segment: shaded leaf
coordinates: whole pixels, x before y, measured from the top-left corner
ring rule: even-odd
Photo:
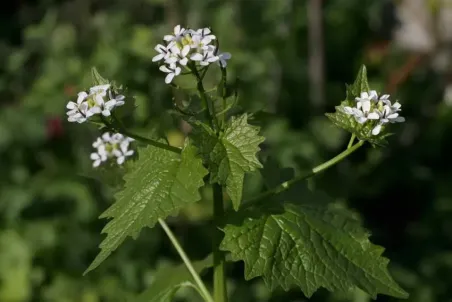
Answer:
[[[100,85],[110,84],[110,82],[106,79],[101,76],[95,67],[92,67],[91,73],[93,82],[95,86]]]
[[[116,202],[102,214],[101,218],[113,218],[104,228],[102,233],[107,233],[107,238],[100,244],[101,251],[84,274],[94,269],[112,253],[124,240],[128,236],[136,238],[143,227],[153,227],[159,218],[163,219],[170,215],[177,213],[185,204],[197,202],[201,199],[198,189],[203,185],[203,177],[207,174],[207,170],[203,167],[201,159],[197,159],[197,149],[187,143],[181,155],[151,146],[144,148],[139,152],[140,159],[133,163],[124,177],[125,183],[124,189],[116,194]]]
[[[260,128],[247,123],[248,115],[245,114],[238,117],[232,117],[227,124],[223,132],[217,137],[215,133],[209,126],[199,123],[196,124],[193,134],[193,138],[198,146],[201,146],[200,151],[209,167],[211,178],[211,183],[218,183],[226,187],[226,190],[233,203],[234,209],[238,210],[242,197],[242,191],[245,172],[250,172],[262,167],[255,154],[260,150],[259,144],[263,142],[265,138],[258,134]]]
[[[149,288],[132,301],[134,302],[170,302],[176,292],[181,288],[187,286],[196,286],[193,278],[184,264],[181,264],[177,266],[164,267],[158,270],[157,271],[154,276],[154,281]],[[194,262],[193,263],[193,267],[199,275],[204,270],[212,266],[213,262],[212,257],[210,256],[203,260]]]

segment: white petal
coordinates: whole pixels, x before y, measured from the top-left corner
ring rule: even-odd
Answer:
[[[90,92],[95,93],[104,93],[109,89],[111,85],[109,84],[103,84],[105,85],[100,85],[94,86],[90,88]]]
[[[181,72],[181,68],[180,67],[176,67],[174,71],[175,76],[179,75]]]
[[[171,73],[172,71],[170,69],[169,70],[167,66],[163,65],[159,67],[160,70],[167,73]]]
[[[125,159],[125,157],[123,156],[119,157],[117,159],[117,164],[122,165],[124,163]]]
[[[184,57],[188,55],[186,54],[188,54],[190,50],[190,46],[189,45],[185,45],[182,50],[181,53],[181,55]]]
[[[163,40],[167,41],[171,41],[175,39],[175,37],[171,35],[165,35],[163,38]]]
[[[397,110],[401,108],[401,104],[399,102],[395,102],[392,107],[396,109]]]
[[[135,153],[134,152],[133,150],[130,150],[126,152],[125,155],[126,156],[131,156]]]
[[[173,74],[175,73],[168,73],[168,74],[165,78],[165,83],[167,84],[171,83],[175,75]]]
[[[109,132],[105,132],[102,136],[102,138],[105,142],[109,142],[111,139],[110,133]]]
[[[405,122],[405,118],[400,116],[392,120],[394,122]]]
[[[186,57],[184,58],[180,60],[179,59],[179,64],[184,65],[182,66],[186,66],[188,62],[188,60]]]
[[[102,115],[106,117],[110,116],[111,114],[110,110],[105,109],[105,110],[102,111]]]
[[[374,135],[378,135],[380,133],[382,125],[381,127],[381,124],[379,124],[372,130],[372,134]]]
[[[361,92],[360,95],[360,99],[369,99],[369,96],[367,92]]]
[[[79,109],[74,109],[69,111],[66,113],[68,116],[71,116],[76,114],[79,113],[78,110]]]
[[[370,101],[365,101],[361,102],[362,104],[362,111],[365,112],[369,112],[370,110],[371,105]]]
[[[219,55],[222,59],[227,60],[231,58],[232,56],[229,52],[226,52],[222,53]]]
[[[362,124],[367,121],[367,118],[365,117],[356,117],[356,119],[358,123]]]
[[[93,163],[93,167],[95,168],[99,166],[101,164],[101,160],[95,160]]]
[[[196,61],[202,61],[204,57],[203,55],[199,53],[197,53],[193,54],[190,58],[191,60]]]
[[[152,58],[152,62],[155,62],[163,59],[165,55],[166,54],[159,54],[157,55]]]
[[[96,160],[100,159],[100,157],[98,153],[92,153],[91,152],[90,157],[92,160]]]
[[[394,113],[390,114],[386,117],[389,119],[394,119],[398,117],[400,115],[397,113]]]
[[[114,156],[119,157],[121,157],[123,155],[122,152],[117,149],[114,149],[112,152]]]
[[[110,110],[114,107],[115,107],[117,103],[116,99],[111,99],[113,100],[110,100],[104,104],[105,108],[109,110]]]
[[[70,101],[66,106],[67,109],[73,109],[77,108],[77,104],[74,102]]]
[[[380,99],[381,100],[388,100],[390,96],[389,94],[385,94],[381,96]]]
[[[87,93],[83,91],[84,92],[80,92],[78,93],[77,104],[81,105],[80,104],[87,98],[88,94]]]
[[[375,90],[371,90],[369,93],[369,99],[372,100],[378,100],[378,96],[376,91]]]
[[[176,25],[174,28],[174,33],[177,35],[179,35],[181,31],[181,26],[180,25]]]
[[[381,119],[380,118],[380,117],[378,113],[374,112],[368,114],[368,119],[375,120]]]

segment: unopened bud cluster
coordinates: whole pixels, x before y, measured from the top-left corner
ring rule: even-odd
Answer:
[[[190,61],[201,66],[207,66],[212,63],[216,62],[224,69],[227,64],[227,60],[231,58],[231,54],[226,52],[224,53],[219,52],[217,44],[211,44],[216,40],[216,36],[212,34],[210,28],[204,28],[195,30],[182,28],[179,24],[174,29],[174,34],[164,36],[164,44],[158,44],[154,49],[159,53],[151,59],[155,62],[162,61],[163,63],[159,69],[167,74],[165,80],[167,84],[171,83],[175,76],[180,75],[182,70],[180,66],[184,67],[188,65]]]

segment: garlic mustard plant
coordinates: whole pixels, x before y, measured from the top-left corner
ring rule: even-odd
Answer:
[[[333,124],[349,132],[351,137],[344,151],[305,174],[295,176],[293,170],[283,169],[269,159],[263,162],[259,157],[260,145],[266,140],[260,133],[260,128],[250,121],[258,118],[252,113],[237,113],[236,107],[238,98],[237,86],[227,73],[228,61],[235,63],[230,53],[219,51],[219,39],[210,28],[192,29],[177,25],[151,52],[158,68],[166,74],[164,82],[190,95],[188,107],[174,103],[177,113],[173,115],[175,119],[183,119],[193,127],[182,147],[171,146],[164,137],[149,138],[136,134],[126,126],[121,114],[134,100],[111,82],[105,79],[93,68],[93,87],[78,94],[77,99],[67,104],[69,122],[96,124],[103,133],[92,145],[95,150],[91,155],[94,167],[125,164],[123,183],[115,196],[116,202],[102,214],[102,218],[110,218],[102,232],[107,235],[100,245],[100,252],[85,273],[94,270],[130,236],[136,238],[144,227],[161,226],[181,258],[182,265],[161,269],[156,274],[157,279],[136,301],[171,301],[179,288],[189,286],[195,288],[205,302],[225,302],[229,299],[225,274],[228,261],[243,261],[245,279],[262,278],[270,290],[298,288],[308,299],[321,287],[333,292],[346,292],[357,287],[373,298],[380,294],[406,299],[409,295],[392,279],[387,267],[389,260],[382,256],[383,248],[370,242],[369,234],[347,209],[332,206],[326,201],[333,202],[325,194],[307,187],[306,180],[328,169],[369,144],[375,147],[385,145],[393,124],[403,122],[400,102],[391,102],[389,94],[380,95],[369,88],[365,66],[361,68],[354,83],[347,86],[345,99],[336,108],[335,112],[326,114]],[[200,189],[206,185],[212,188],[212,253],[204,260],[192,261],[164,220],[190,204],[201,200]],[[262,192],[245,200],[242,195],[245,174],[259,170],[267,186]],[[191,77],[194,81],[194,87],[181,88],[177,84],[178,77]],[[214,89],[205,90],[205,77],[216,73]],[[201,271],[213,269],[213,283],[201,278]]]

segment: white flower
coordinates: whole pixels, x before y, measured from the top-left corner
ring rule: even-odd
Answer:
[[[380,119],[378,113],[374,112],[370,112],[371,108],[371,104],[368,100],[357,103],[358,108],[344,107],[344,112],[350,115],[353,115],[358,123],[362,124],[366,122],[368,120],[376,120]]]
[[[201,53],[196,53],[191,56],[190,59],[194,61],[199,62],[200,65],[205,66],[209,65],[211,63],[215,62],[219,60],[219,57],[214,54],[215,50],[215,46],[209,45],[202,48],[203,52]]]
[[[374,128],[372,131],[373,136],[374,135],[378,135],[380,132],[383,125],[387,123],[397,123],[404,122],[406,118],[399,116],[399,115],[398,111],[402,110],[400,109],[401,105],[397,102],[393,105],[391,105],[389,101],[389,105],[384,105],[382,110],[376,110],[376,111],[379,115],[379,122]]]
[[[78,95],[77,101],[76,103],[71,101],[69,101],[66,107],[66,108],[70,110],[67,112],[69,122],[74,122],[83,123],[87,119],[85,115],[88,107],[87,103],[85,101],[87,96],[86,92],[80,92]]]
[[[175,42],[172,42],[166,46],[159,44],[154,48],[159,54],[158,54],[152,58],[153,63],[154,62],[162,60],[166,60],[170,57],[171,53],[170,50],[175,44]]]
[[[126,158],[131,156],[135,153],[133,152],[135,151],[127,149],[129,148],[129,141],[125,140],[120,143],[120,148],[115,150],[115,155],[117,158],[117,162],[120,166],[124,162]]]
[[[183,37],[186,32],[185,28],[183,28],[179,25],[178,25],[174,27],[174,35],[165,35],[163,39],[166,41],[170,42],[174,41],[178,41]]]
[[[192,47],[197,47],[204,46],[210,44],[213,40],[217,39],[215,35],[211,34],[211,30],[208,28],[202,28],[204,29],[199,29],[195,31],[191,30],[193,44]]]
[[[181,50],[178,46],[173,46],[171,49],[171,56],[164,62],[169,64],[173,64],[177,62],[183,66],[187,65],[188,61],[188,60],[187,56],[190,50],[190,46],[189,45],[185,45]]]
[[[124,101],[125,97],[122,95],[113,96],[110,84],[105,84],[92,87],[89,89],[89,93],[83,91],[78,94],[77,102],[70,101],[66,106],[69,110],[67,113],[69,122],[75,122],[82,123],[92,116],[97,114],[101,114],[105,116],[110,116],[113,108],[124,105]],[[105,102],[104,98],[108,98],[107,97],[111,99],[109,101]]]
[[[162,71],[166,73],[165,83],[169,84],[173,81],[174,77],[181,73],[181,66],[186,66],[191,61],[202,66],[207,66],[217,61],[221,68],[225,68],[227,64],[227,60],[231,59],[231,54],[226,52],[222,54],[218,52],[217,46],[211,45],[212,41],[216,39],[209,28],[203,28],[195,30],[182,28],[179,24],[174,29],[174,34],[164,36],[164,41],[170,44],[158,44],[154,49],[159,53],[152,58],[154,62],[163,60],[164,64],[158,68]]]
[[[134,154],[134,150],[129,150],[130,144],[134,139],[130,138],[118,133],[112,135],[108,132],[106,132],[93,143],[93,147],[97,149],[96,152],[91,153],[90,157],[93,162],[93,167],[97,167],[108,160],[114,158],[119,165],[123,164],[127,158]]]
[[[371,101],[375,102],[378,100],[378,96],[376,91],[374,90],[372,90],[368,92],[362,92],[360,93],[360,97],[355,98],[355,99],[357,103],[357,108],[360,109],[363,105],[367,107],[368,106],[370,106]]]
[[[231,54],[227,52],[223,52],[225,53],[220,53],[218,56],[219,60],[218,62],[220,66],[220,67],[225,68],[227,65],[227,59],[228,61],[231,57]]]
[[[95,153],[91,153],[90,157],[93,162],[93,167],[97,167],[103,162],[107,160],[107,158],[106,154],[102,154],[94,152]]]
[[[181,68],[176,66],[175,64],[170,64],[168,67],[164,65],[160,66],[160,68],[159,69],[164,72],[168,74],[167,75],[165,78],[165,83],[168,84],[172,82],[173,78],[181,73]]]
[[[102,97],[107,95],[107,91],[110,89],[111,85],[109,84],[103,84],[105,85],[100,85],[91,87],[90,89],[90,93],[93,94],[97,95],[102,96]]]

